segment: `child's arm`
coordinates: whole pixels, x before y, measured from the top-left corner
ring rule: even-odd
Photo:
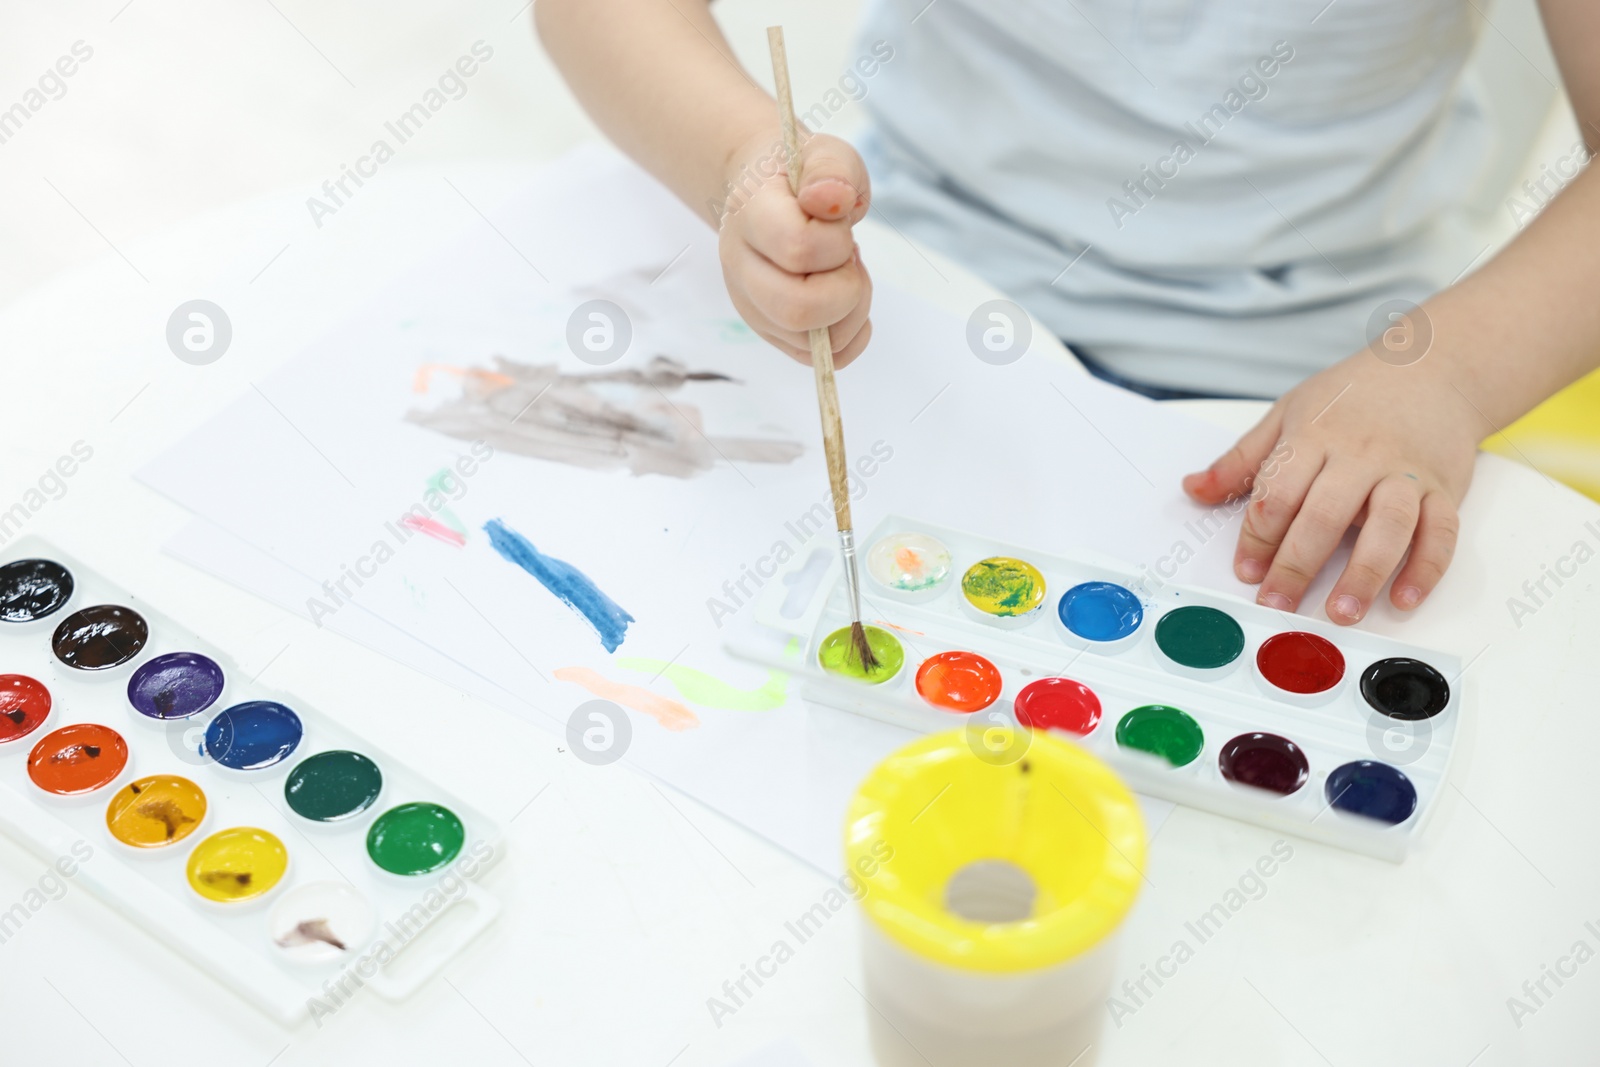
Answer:
[[[1333,622],[1353,623],[1364,615],[1410,548],[1389,595],[1394,606],[1409,611],[1432,591],[1452,558],[1458,525],[1457,506],[1467,490],[1478,441],[1498,431],[1553,393],[1600,365],[1600,167],[1590,167],[1573,180],[1521,234],[1480,270],[1429,300],[1409,325],[1422,336],[1431,329],[1431,347],[1414,363],[1364,349],[1288,392],[1234,448],[1205,471],[1185,478],[1184,489],[1201,503],[1216,504],[1237,493],[1252,492],[1234,563],[1239,578],[1260,585],[1258,600],[1286,610],[1296,610],[1307,587],[1353,523],[1362,525],[1352,557],[1325,605]],[[1542,0],[1543,15],[1590,153],[1600,147],[1600,7],[1591,0]]]
[[[719,247],[726,283],[736,309],[759,335],[800,361],[809,363],[808,330],[829,326],[838,366],[858,356],[870,337],[870,281],[857,253],[850,227],[867,213],[868,182],[863,163],[845,142],[823,135],[807,137],[802,150],[804,184],[798,198],[790,194],[783,168],[782,140],[773,99],[739,66],[703,0],[537,0],[534,19],[543,42],[588,113],[619,146],[719,229]]]

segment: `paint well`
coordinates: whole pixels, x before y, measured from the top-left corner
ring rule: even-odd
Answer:
[[[58,610],[70,599],[75,583],[69,569],[52,560],[34,558],[14,561],[0,567],[0,622],[25,623],[46,617]]]
[[[1183,666],[1198,669],[1213,669],[1226,666],[1238,658],[1244,647],[1244,633],[1239,623],[1227,613],[1207,606],[1189,605],[1169,611],[1157,623],[1155,633],[1157,644],[1168,658]]]
[[[129,702],[140,713],[151,718],[166,720],[190,718],[210,707],[220,696],[224,686],[224,673],[215,661],[199,653],[175,652],[155,657],[140,666],[130,678],[127,690]]]
[[[269,936],[286,957],[300,963],[324,964],[348,958],[368,941],[375,927],[375,914],[367,898],[347,884],[330,881],[307,883],[288,891],[274,904],[268,919]]]
[[[22,674],[0,674],[0,744],[18,740],[34,732],[46,721],[52,706],[52,699],[46,686],[35,679]]]
[[[335,822],[351,818],[370,808],[376,801],[382,789],[383,777],[379,766],[364,754],[347,750],[332,750],[315,754],[302,761],[291,770],[285,782],[285,799],[291,809],[304,818],[319,822]]]
[[[1042,573],[1031,564],[1017,558],[997,556],[976,562],[965,573],[962,580],[962,591],[968,602],[981,613],[1001,618],[1027,615],[1041,607],[1046,595],[1046,585]]]
[[[1143,620],[1143,607],[1137,595],[1125,587],[1112,582],[1092,581],[1073,586],[1061,598],[1058,604],[1058,616],[1070,632],[1086,640],[1105,642],[1120,640],[1136,632]]]
[[[1262,676],[1270,683],[1289,692],[1309,695],[1328,691],[1338,685],[1345,673],[1345,660],[1338,648],[1325,638],[1315,634],[1297,631],[1276,634],[1264,640],[1257,652],[1256,661]]]
[[[1037,729],[1054,729],[1083,737],[1093,731],[1101,719],[1102,709],[1099,699],[1089,687],[1075,680],[1059,677],[1037,679],[1023,688],[1014,701],[1014,709],[1019,724]]]
[[[438,870],[452,862],[461,851],[465,840],[464,828],[459,818],[447,808],[433,803],[408,803],[390,809],[379,816],[370,829],[367,838],[367,850],[374,863],[385,871],[400,875],[419,875]]]
[[[1407,776],[1392,765],[1370,760],[1362,760],[1343,764],[1330,774],[1325,785],[1325,795],[1329,805],[1339,810],[1394,824],[1404,822],[1416,810],[1418,799],[1416,789]]]
[[[304,731],[300,718],[288,707],[272,701],[250,701],[233,706],[219,713],[206,728],[202,750],[205,754],[222,766],[238,770],[259,770],[275,765],[288,757],[300,743]]]
[[[870,671],[865,669],[854,645],[850,626],[842,627],[828,634],[819,645],[818,660],[821,667],[829,673],[873,684],[885,682],[897,675],[904,662],[904,651],[900,640],[885,629],[868,625],[863,628],[870,647],[879,664]]]
[[[103,787],[115,779],[127,765],[130,751],[124,738],[109,727],[91,723],[80,723],[63,727],[48,734],[35,745],[28,758],[28,773],[33,782],[44,791],[58,795],[79,795]]]
[[[186,877],[191,888],[203,898],[220,903],[236,903],[257,898],[268,892],[282,880],[288,865],[288,852],[281,840],[270,832],[255,827],[236,827],[217,832],[201,841],[190,854],[186,867]]]
[[[929,535],[915,532],[903,532],[885,536],[875,543],[867,554],[866,564],[869,575],[886,588],[900,592],[920,592],[935,588],[948,578],[952,567],[952,556],[943,542]]]
[[[1219,750],[1218,765],[1223,776],[1230,781],[1284,795],[1292,794],[1304,785],[1309,776],[1309,763],[1304,753],[1293,741],[1278,735],[1261,732],[1251,732],[1231,738]]]
[[[52,646],[55,656],[67,666],[82,670],[91,671],[113,668],[131,660],[143,650],[149,638],[148,624],[142,615],[130,608],[116,605],[95,605],[76,612],[66,618],[54,631]]]
[[[161,774],[139,778],[114,794],[107,807],[106,820],[108,831],[117,841],[134,848],[162,848],[184,840],[201,825],[207,810],[207,799],[202,789],[189,779],[177,775]]]
[[[585,619],[595,630],[607,652],[614,652],[624,639],[629,625],[635,619],[603,593],[585,574],[569,563],[540,553],[532,543],[498,519],[488,521],[484,528],[494,549],[502,558],[526,571],[573,611]]]
[[[1204,735],[1198,723],[1189,715],[1180,709],[1164,705],[1148,705],[1130,710],[1117,725],[1116,740],[1119,746],[1160,756],[1176,767],[1186,766],[1198,757],[1203,747]]]
[[[1372,707],[1383,714],[1399,720],[1414,721],[1431,718],[1442,712],[1448,704],[1450,692],[1448,682],[1435,668],[1419,660],[1405,657],[1382,659],[1373,664],[1362,674],[1360,686],[1363,696]]]
[[[965,713],[975,712],[991,705],[1000,695],[1002,684],[1000,672],[988,659],[974,653],[963,651],[948,651],[932,656],[923,662],[916,673],[916,689],[923,699],[934,706]]]

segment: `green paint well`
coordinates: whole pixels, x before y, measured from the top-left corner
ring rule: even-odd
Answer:
[[[654,659],[634,657],[621,657],[614,661],[621,668],[648,674],[653,677],[664,676],[684,699],[707,709],[750,712],[770,711],[783,705],[787,700],[788,675],[781,671],[771,671],[762,685],[753,689],[742,689],[695,668]]]
[[[1158,621],[1155,631],[1155,639],[1162,652],[1178,664],[1191,668],[1208,669],[1223,667],[1237,659],[1243,652],[1245,641],[1243,630],[1233,617],[1218,609],[1199,605],[1190,605],[1170,611]]]
[[[377,818],[367,834],[367,850],[374,863],[385,871],[400,875],[420,875],[439,870],[454,860],[461,852],[465,839],[464,827],[459,818],[447,808],[433,803],[406,803],[390,809]]]
[[[349,750],[334,750],[316,754],[300,762],[289,774],[285,784],[285,798],[290,808],[304,818],[320,822],[334,822],[350,818],[370,808],[376,801],[382,789],[382,774],[376,763],[364,755]]]
[[[823,669],[833,674],[877,685],[892,678],[900,671],[904,661],[904,652],[900,641],[887,630],[872,626],[864,627],[869,645],[879,665],[870,672],[865,670],[855,651],[851,637],[851,627],[847,626],[834,631],[825,637],[819,647],[818,660]]]
[[[1162,756],[1175,767],[1185,766],[1196,758],[1202,749],[1204,740],[1202,728],[1191,716],[1179,709],[1163,705],[1147,705],[1128,712],[1117,725],[1116,739],[1119,746]]]

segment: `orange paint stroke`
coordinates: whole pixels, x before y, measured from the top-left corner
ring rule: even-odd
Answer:
[[[462,534],[430,518],[407,514],[399,520],[402,526],[456,547],[464,546],[466,539]]]
[[[474,379],[497,388],[507,387],[513,384],[513,379],[507,375],[478,368],[462,368],[444,364],[433,363],[420,366],[414,378],[413,391],[419,394],[427,393],[434,373],[443,373],[469,379]]]
[[[920,631],[916,631],[881,619],[874,620],[874,625],[886,627],[894,630],[919,636],[926,636],[926,634]]]
[[[693,711],[684,705],[642,688],[611,681],[592,669],[581,667],[564,667],[553,672],[556,679],[580,685],[596,696],[614,701],[652,717],[662,726],[673,731],[682,731],[699,726],[700,721]]]

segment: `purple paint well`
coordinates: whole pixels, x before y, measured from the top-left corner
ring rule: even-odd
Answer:
[[[127,692],[130,703],[140,713],[153,719],[170,720],[189,718],[205,710],[217,700],[224,688],[224,675],[219,665],[207,656],[188,652],[175,652],[156,657],[139,667],[130,679]]]

